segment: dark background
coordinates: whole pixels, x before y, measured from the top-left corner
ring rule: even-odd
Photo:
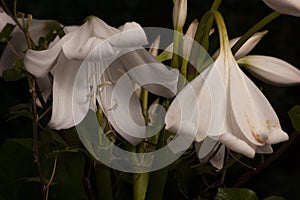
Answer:
[[[173,0],[112,0],[107,1],[99,0],[59,0],[43,1],[39,0],[23,1],[18,1],[18,10],[27,13],[31,13],[35,19],[55,19],[65,25],[81,25],[84,19],[89,15],[96,15],[112,26],[118,26],[123,24],[128,21],[135,21],[145,27],[153,26],[157,27],[172,28],[172,12]],[[255,191],[260,198],[264,198],[271,195],[279,195],[289,199],[300,199],[300,190],[299,186],[300,172],[300,141],[299,137],[291,146],[288,151],[273,164],[264,171],[245,186]],[[300,62],[300,43],[299,39],[300,33],[300,18],[288,16],[281,16],[266,27],[269,31],[256,48],[250,53],[275,56],[283,59],[298,67]],[[220,8],[226,22],[230,38],[242,35],[248,29],[255,23],[271,11],[261,0],[244,1],[234,0],[224,0]],[[299,91],[299,86],[287,87],[278,87],[267,85],[258,80],[254,79],[257,84],[263,88],[263,92],[268,98],[278,114],[283,128],[286,132],[291,133],[293,129],[287,114],[294,104],[300,104]],[[17,82],[5,82],[1,77],[0,82],[0,113],[2,117],[7,113],[9,107],[30,98],[28,93],[26,80],[21,80]],[[27,137],[31,135],[31,121],[26,119],[21,118],[7,122],[3,119],[0,120],[1,130],[0,138],[2,143],[7,137]],[[206,10],[210,7],[211,1],[205,0],[188,0],[188,16],[186,26],[196,18],[200,19]],[[217,39],[216,34],[212,37],[212,44],[216,43]],[[275,144],[274,149],[279,147]],[[217,47],[212,47],[212,51]]]

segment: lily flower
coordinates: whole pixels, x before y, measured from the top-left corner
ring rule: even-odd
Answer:
[[[291,15],[295,16],[300,17],[300,1],[298,0],[263,0],[264,3],[272,9],[276,11],[284,14]]]
[[[220,51],[214,63],[206,69],[186,86],[175,98],[168,110],[165,119],[166,129],[178,134],[186,135],[188,137],[195,137],[196,141],[201,143],[198,154],[200,159],[206,159],[218,149],[214,166],[218,168],[222,168],[225,150],[222,148],[216,148],[221,144],[234,151],[242,154],[253,159],[256,153],[271,153],[272,149],[271,145],[288,140],[288,136],[281,128],[277,115],[268,101],[262,93],[248,77],[243,72],[239,67],[231,51],[227,35],[220,33],[221,43]],[[182,149],[175,149],[176,152]],[[190,127],[185,129],[186,126]]]
[[[35,51],[31,50],[27,51],[24,63],[27,70],[31,73],[38,77],[44,77],[51,71],[54,77],[53,84],[53,101],[52,116],[48,125],[52,128],[57,129],[66,129],[78,124],[82,121],[87,114],[89,109],[96,110],[98,104],[115,130],[128,141],[134,145],[139,143],[144,135],[144,128],[139,128],[139,133],[128,122],[131,118],[139,127],[143,127],[144,121],[139,100],[134,91],[132,80],[145,88],[155,94],[169,98],[175,95],[177,89],[178,71],[173,69],[169,69],[158,61],[141,46],[147,44],[147,38],[142,28],[135,22],[127,23],[119,29],[111,27],[100,19],[92,16],[88,18],[86,22],[76,30],[67,34],[49,49],[41,51]],[[143,69],[143,73],[138,72],[134,69],[141,65],[146,65]],[[73,87],[80,80],[81,85],[77,88]],[[131,96],[129,102],[124,101],[129,96]],[[115,92],[119,87],[123,90]],[[122,84],[116,86],[122,79]],[[143,85],[144,80],[147,84]],[[117,117],[115,113],[119,114]]]

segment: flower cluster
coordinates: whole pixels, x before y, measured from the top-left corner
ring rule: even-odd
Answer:
[[[180,34],[174,34],[174,42],[161,54],[157,56],[158,52],[159,40],[155,42],[149,52],[142,46],[148,43],[146,35],[141,26],[134,22],[129,22],[118,28],[111,27],[95,16],[88,17],[83,25],[63,27],[64,35],[55,37],[44,50],[26,47],[26,39],[20,27],[15,28],[1,57],[0,64],[0,74],[12,65],[15,56],[22,60],[26,71],[37,78],[44,102],[52,95],[52,114],[48,126],[57,130],[70,128],[80,123],[90,110],[96,111],[101,110],[114,130],[132,145],[136,145],[142,142],[146,132],[146,128],[128,127],[128,118],[132,118],[140,127],[144,127],[146,123],[138,94],[135,93],[134,83],[153,94],[170,100],[175,97],[169,107],[165,116],[165,129],[181,136],[193,138],[199,159],[203,162],[210,161],[218,170],[223,167],[226,148],[252,158],[258,153],[272,153],[271,145],[288,140],[289,136],[281,128],[279,120],[274,110],[262,92],[246,75],[240,66],[262,80],[275,85],[286,86],[300,83],[300,71],[290,64],[278,58],[261,55],[247,55],[268,31],[253,33],[234,55],[231,49],[237,43],[240,38],[236,38],[229,41],[224,21],[217,11],[212,10],[209,14],[217,23],[220,41],[220,48],[213,56],[214,62],[204,67],[202,71],[195,71],[194,79],[180,88],[181,80],[179,76],[179,70],[187,79],[186,70],[187,62],[183,61],[173,60],[171,51],[182,50],[184,59],[191,58],[194,48],[194,40],[206,31],[200,30],[203,25],[196,20],[192,23],[183,39]],[[38,43],[39,38],[48,34],[50,21],[44,20],[18,19],[14,20],[4,11],[0,9],[0,30],[4,28],[7,23],[17,25],[19,21],[28,25],[27,35],[33,44]],[[263,0],[269,7],[281,13],[300,16],[300,10],[299,1]],[[176,0],[173,11],[173,24],[175,30],[181,32],[185,23],[187,14],[187,0]],[[78,72],[85,60],[97,48],[97,65],[87,69],[88,73],[79,78],[85,87],[81,88],[74,88]],[[132,95],[128,104],[122,102],[126,95],[121,92],[113,96],[113,92],[119,80],[125,77],[125,81],[122,87],[125,92]],[[131,70],[140,65],[146,66],[142,73],[131,73]],[[180,146],[172,146],[172,150],[176,153],[187,149],[181,149]],[[170,60],[173,68],[166,67],[161,61]],[[113,113],[116,109],[121,116],[117,119]],[[79,91],[80,96],[74,96],[74,89]],[[209,26],[208,36],[213,32]],[[177,94],[177,87],[181,89]],[[77,116],[75,121],[73,115]]]

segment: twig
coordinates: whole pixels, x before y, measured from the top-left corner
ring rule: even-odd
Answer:
[[[39,159],[39,155],[38,140],[38,117],[36,103],[36,97],[35,86],[36,84],[35,79],[31,79],[31,87],[30,92],[32,96],[33,103],[32,107],[33,111],[33,132],[33,149],[34,163],[36,163],[40,180],[40,182],[43,189],[45,187],[45,183],[42,175],[42,171]],[[45,198],[45,195],[44,196]]]
[[[290,136],[290,140],[285,143],[271,156],[264,162],[252,171],[248,172],[241,177],[232,187],[235,188],[241,187],[242,186],[250,180],[256,175],[258,174],[272,163],[280,156],[284,153],[296,138],[297,137],[299,133],[296,131],[294,131]]]
[[[55,158],[52,172],[50,179],[48,183],[44,188],[45,200],[48,200],[49,189],[54,177],[56,169],[57,163],[58,158],[56,156]]]

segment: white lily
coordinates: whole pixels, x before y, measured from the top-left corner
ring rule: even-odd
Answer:
[[[140,47],[146,44],[147,40],[143,29],[135,22],[125,24],[120,30],[109,26],[97,17],[89,17],[85,23],[76,30],[67,34],[49,49],[42,51],[35,51],[29,50],[26,55],[24,62],[26,69],[37,77],[44,77],[50,70],[54,77],[53,84],[53,103],[52,116],[48,126],[57,129],[66,129],[78,124],[83,120],[89,109],[96,110],[96,102],[97,100],[109,121],[117,132],[134,145],[140,142],[142,138],[135,137],[130,133],[136,131],[130,129],[127,123],[128,117],[141,126],[145,124],[138,98],[134,93],[134,88],[130,79],[132,78],[136,83],[141,84],[146,80],[149,84],[143,86],[151,92],[166,97],[172,97],[176,92],[178,74],[178,70],[170,70],[159,62],[143,48]],[[96,53],[92,53],[99,62],[85,69],[79,68],[84,60],[95,47]],[[141,75],[130,70],[141,64],[153,63],[160,66],[156,67],[146,67]],[[124,80],[120,87],[124,89],[119,93],[114,93],[115,87],[119,79]],[[129,103],[129,109],[123,100],[127,94],[132,94]],[[73,88],[74,84],[79,78],[83,84],[82,88]],[[116,119],[115,112],[119,113],[123,120]],[[86,70],[79,74],[78,70]],[[88,59],[84,64],[90,64]],[[76,113],[76,120],[74,121],[73,117]],[[105,64],[109,65],[105,71]],[[132,49],[135,51],[128,51],[128,48]],[[117,60],[110,60],[116,57],[117,55]],[[77,73],[80,76],[76,80]],[[98,74],[104,74],[98,78]],[[145,134],[141,132],[141,137]]]
[[[184,134],[190,137],[195,136],[197,142],[202,142],[198,155],[200,159],[205,159],[211,152],[217,150],[216,146],[220,143],[232,150],[247,156],[253,158],[256,152],[261,153],[268,153],[272,152],[271,144],[288,140],[288,135],[281,129],[280,124],[275,112],[268,101],[262,93],[246,75],[240,69],[231,51],[227,35],[225,26],[222,26],[220,34],[220,52],[214,63],[205,70],[182,90],[173,101],[167,112],[165,120],[167,129],[178,134]],[[223,159],[216,159],[218,162],[214,165],[219,168],[222,166]],[[220,158],[226,152],[221,148],[217,155]],[[189,129],[184,129],[187,125]],[[219,21],[218,27],[221,25]]]
[[[298,0],[263,0],[263,2],[271,8],[276,11],[284,14],[291,15],[295,16],[300,17],[300,1]]]

